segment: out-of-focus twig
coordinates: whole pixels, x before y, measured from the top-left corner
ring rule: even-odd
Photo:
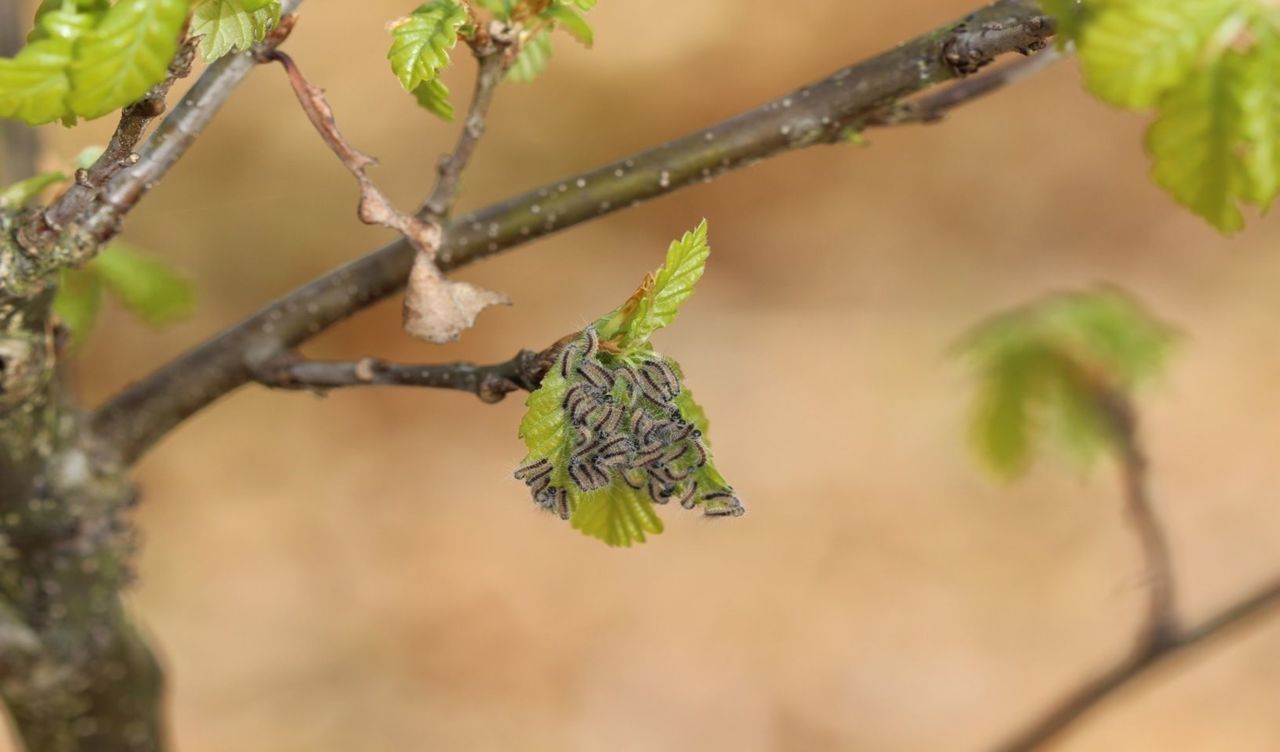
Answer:
[[[1143,643],[1127,657],[1109,669],[1075,689],[1053,704],[1050,709],[1026,727],[995,748],[993,752],[1032,752],[1043,748],[1059,738],[1097,706],[1151,673],[1175,656],[1214,639],[1235,628],[1242,627],[1251,620],[1280,605],[1280,579],[1276,579],[1223,609],[1195,628],[1178,631],[1165,641]]]

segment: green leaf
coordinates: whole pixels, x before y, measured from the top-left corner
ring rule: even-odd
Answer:
[[[478,4],[492,13],[498,18],[503,19],[509,19],[514,11],[517,4],[516,0],[478,0]]]
[[[582,494],[576,499],[575,510],[571,519],[571,526],[585,534],[599,539],[611,546],[625,547],[646,541],[645,533],[660,534],[664,528],[647,494],[633,489],[620,480],[615,479],[611,485],[603,489]]]
[[[1109,0],[1086,3],[1079,37],[1080,57],[1088,86],[1097,96],[1120,106],[1140,109],[1156,105],[1159,114],[1147,134],[1147,147],[1154,160],[1153,178],[1177,200],[1226,234],[1244,227],[1243,203],[1269,210],[1280,190],[1280,7],[1260,0]]]
[[[142,255],[137,251],[117,242],[100,252],[88,265],[99,277],[104,287],[113,294],[133,313],[151,325],[162,325],[182,319],[190,314],[194,306],[194,291],[189,282],[162,263]]]
[[[89,169],[102,155],[105,151],[105,147],[100,145],[91,145],[83,148],[76,156],[73,161],[74,166],[78,169]]]
[[[1280,193],[1280,7],[1271,12],[1270,22],[1257,22],[1251,25],[1250,32],[1253,36],[1253,46],[1243,51],[1230,51],[1222,64],[1235,69],[1233,74],[1239,83],[1234,93],[1240,117],[1236,132],[1237,150],[1235,155],[1240,161],[1245,176],[1241,194],[1245,201],[1266,210]]]
[[[1163,371],[1177,335],[1124,293],[1106,288],[1089,292],[1054,295],[984,322],[963,341],[961,351],[976,374],[978,387],[969,434],[979,458],[1000,476],[1017,477],[1028,469],[1040,436],[1047,435],[1087,464],[1116,447],[1116,405]]]
[[[0,60],[0,117],[17,119],[33,125],[59,120],[74,120],[67,102],[71,89],[70,69],[73,63],[73,54],[79,39],[91,31],[97,20],[96,14],[59,10],[46,10],[39,18],[36,30],[32,32],[29,43],[12,58]]]
[[[22,208],[34,199],[46,188],[57,183],[67,180],[67,176],[59,172],[44,172],[13,184],[0,191],[0,210],[13,210]]]
[[[433,81],[450,62],[448,51],[457,45],[459,29],[469,20],[466,8],[453,0],[435,0],[420,6],[410,15],[394,23],[392,29],[393,44],[387,55],[393,71],[406,91],[413,92],[424,82]]]
[[[120,0],[102,16],[101,22],[79,42],[71,72],[70,108],[75,114],[88,118],[100,117],[140,98],[153,86],[166,78],[168,65],[177,51],[181,31],[187,17],[188,0]]]
[[[1026,471],[1032,455],[1032,432],[1030,412],[1034,389],[1037,384],[1036,372],[1040,354],[1030,349],[1021,351],[1011,351],[989,364],[985,364],[970,430],[971,439],[978,455],[993,470],[1004,477],[1015,477]]]
[[[525,42],[506,76],[507,80],[518,83],[528,83],[537,78],[544,70],[552,54],[552,45],[549,31],[544,30],[534,35]]]
[[[1163,99],[1160,114],[1147,133],[1147,147],[1154,160],[1153,178],[1178,201],[1207,220],[1225,234],[1243,228],[1244,220],[1236,199],[1252,194],[1243,154],[1248,150],[1245,116],[1241,109],[1243,99],[1247,94],[1249,65],[1241,56],[1233,53],[1211,65],[1198,70]],[[1260,134],[1267,143],[1273,143],[1277,135],[1269,131]]]
[[[190,31],[192,35],[202,36],[201,45],[202,54],[206,62],[211,62],[233,51],[245,51],[264,39],[270,30],[279,23],[281,11],[280,2],[272,0],[258,2],[254,0],[199,0],[193,11]]]
[[[676,318],[680,305],[692,295],[696,284],[703,274],[710,251],[707,238],[708,228],[705,218],[694,230],[687,232],[669,247],[664,265],[652,275],[629,301],[598,323],[605,339],[618,339],[623,350],[633,349],[646,343],[653,332],[670,324]]]
[[[522,419],[518,434],[524,441],[529,451],[528,462],[543,458],[556,458],[568,441],[567,429],[568,421],[562,406],[565,394],[570,386],[554,367],[547,373],[538,389],[532,392],[526,400],[527,411]]]
[[[101,308],[102,296],[102,284],[99,275],[91,267],[83,269],[71,269],[63,270],[54,303],[55,314],[72,333],[72,349],[78,349],[84,344],[95,325]]]
[[[556,22],[578,41],[588,48],[592,46],[594,42],[593,30],[587,21],[576,11],[571,8],[560,5],[553,5],[544,12],[543,16]]]
[[[1082,27],[1085,8],[1079,0],[1042,0],[1041,5],[1045,12],[1054,17],[1057,26],[1055,36],[1060,49],[1077,38]]]
[[[703,441],[709,449],[711,445],[709,437],[709,420],[704,409],[694,398],[686,385],[675,399],[675,404],[684,419],[694,424],[703,434]],[[672,365],[676,363],[671,360]],[[683,382],[683,375],[680,376]]]
[[[1154,105],[1165,91],[1186,79],[1196,65],[1209,41],[1234,8],[1240,6],[1241,0],[1115,0],[1098,4],[1081,33],[1080,54],[1088,87],[1102,99],[1122,107],[1141,109]]]
[[[424,82],[415,89],[413,93],[419,105],[428,111],[448,122],[452,122],[455,116],[454,109],[449,99],[449,90],[442,82],[437,79]]]

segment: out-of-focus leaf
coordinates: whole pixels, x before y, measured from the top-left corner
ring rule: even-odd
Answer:
[[[101,308],[102,296],[102,284],[99,276],[93,268],[64,270],[61,275],[59,287],[54,302],[55,314],[72,333],[72,346],[77,349],[84,344],[95,325]]]
[[[93,165],[101,156],[105,151],[105,147],[98,145],[92,145],[84,148],[77,154],[73,161],[74,166],[78,169],[87,169]]]
[[[544,70],[552,54],[552,45],[549,32],[542,31],[529,38],[522,48],[507,74],[507,80],[519,83],[528,83],[537,78]]]
[[[1078,46],[1087,85],[1098,97],[1119,106],[1137,109],[1156,107],[1159,115],[1147,134],[1147,146],[1154,162],[1153,178],[1177,200],[1225,234],[1244,227],[1243,203],[1268,211],[1280,191],[1280,6],[1258,0],[1109,0],[1084,3],[1084,13],[1076,15]],[[1060,11],[1071,2],[1056,0],[1049,9]]]
[[[1162,373],[1177,335],[1148,313],[1130,297],[1112,288],[1083,293],[1056,295],[991,319],[977,327],[963,343],[962,353],[975,372],[978,387],[970,430],[973,446],[981,460],[1000,475],[1016,478],[1029,467],[1041,435],[1047,434],[1086,463],[1115,448],[1115,432],[1124,416],[1116,415],[1117,400],[1129,400],[1133,391]]]
[[[544,17],[555,21],[580,43],[589,48],[594,44],[594,34],[590,25],[582,15],[573,9],[562,5],[553,5],[544,13]]]
[[[194,291],[190,283],[166,265],[119,243],[115,243],[101,251],[88,265],[98,275],[104,287],[117,297],[128,309],[148,323],[158,325],[174,322],[189,315],[194,306]]]
[[[42,191],[50,186],[66,180],[67,176],[59,172],[44,172],[13,184],[0,191],[0,210],[12,210],[22,208],[38,196]]]

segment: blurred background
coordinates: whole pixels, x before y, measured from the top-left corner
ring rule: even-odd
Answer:
[[[313,356],[495,361],[546,344],[615,306],[660,259],[669,241],[707,216],[714,251],[699,293],[655,344],[681,361],[710,416],[718,463],[748,504],[746,517],[714,522],[666,508],[667,532],[632,550],[612,550],[536,510],[510,472],[522,456],[519,394],[493,407],[461,393],[384,389],[338,391],[326,398],[246,388],[189,421],[141,463],[143,549],[132,607],[153,635],[170,673],[173,734],[184,752],[323,752],[327,750],[982,750],[1128,649],[1142,607],[1142,566],[1109,465],[1087,475],[1048,461],[1019,485],[998,484],[973,461],[964,436],[971,380],[946,351],[978,319],[1049,292],[1114,282],[1187,334],[1168,377],[1140,400],[1158,507],[1171,535],[1183,617],[1194,623],[1280,570],[1280,301],[1280,222],[1256,218],[1240,237],[1226,241],[1151,185],[1141,143],[1144,119],[1108,109],[1084,94],[1071,61],[931,126],[872,132],[869,147],[824,147],[778,158],[466,268],[458,276],[511,295],[515,307],[487,312],[459,344],[434,348],[403,335],[395,299],[335,329],[306,348]],[[723,0],[647,3],[607,0],[593,14],[597,48],[586,52],[564,36],[542,80],[502,90],[461,200],[463,211],[711,124],[971,10],[976,0],[762,4]],[[257,70],[165,183],[130,217],[124,239],[172,262],[199,285],[200,306],[194,318],[158,333],[112,308],[83,354],[77,386],[92,404],[274,297],[391,237],[355,220],[355,185],[310,129],[278,69]],[[1062,750],[1274,750],[1280,747],[1280,615],[1174,660],[1090,717]],[[385,24],[414,3],[307,3],[287,49],[328,97],[352,143],[382,159],[375,176],[403,207],[417,204],[456,131],[418,110],[387,69]],[[63,167],[83,146],[107,140],[107,119],[73,130],[44,127],[47,167]],[[462,104],[473,68],[462,52],[446,79]]]

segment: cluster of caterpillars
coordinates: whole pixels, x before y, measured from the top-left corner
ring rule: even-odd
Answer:
[[[675,501],[688,510],[701,504],[706,516],[739,516],[746,510],[730,488],[699,489],[697,471],[708,463],[708,453],[700,430],[683,417],[675,402],[682,388],[678,377],[670,365],[656,355],[634,366],[621,361],[609,368],[600,361],[600,339],[594,328],[587,328],[579,339],[566,343],[553,366],[570,386],[561,402],[573,433],[573,447],[564,472],[568,482],[584,493],[610,486],[616,478],[635,490],[644,491],[656,505]],[[553,483],[554,465],[545,457],[516,469],[515,477],[529,485],[535,504],[570,519],[569,490]]]

